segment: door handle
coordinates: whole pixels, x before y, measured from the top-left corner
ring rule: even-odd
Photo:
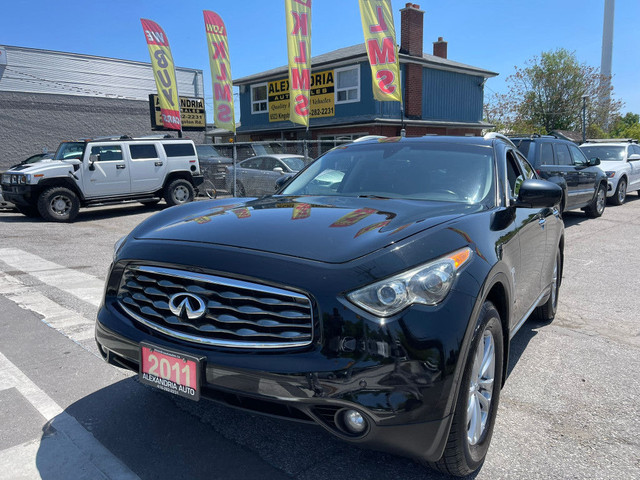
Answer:
[[[155,166],[159,167],[163,165],[163,162],[159,161],[157,162],[155,162]]]
[[[539,220],[539,224],[543,229],[546,223],[546,219],[545,218],[542,218]]]
[[[126,167],[125,165],[121,164],[117,164],[116,167],[116,169],[125,169]]]

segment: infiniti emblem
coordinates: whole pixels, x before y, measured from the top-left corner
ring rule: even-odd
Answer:
[[[172,313],[180,318],[184,318],[185,317],[190,320],[194,320],[201,317],[205,314],[206,308],[205,302],[198,296],[188,293],[178,293],[171,296],[169,300],[169,308]]]

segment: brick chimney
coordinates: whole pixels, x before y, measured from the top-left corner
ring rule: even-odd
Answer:
[[[412,3],[407,3],[404,9],[401,10],[401,44],[400,53],[421,58],[423,57],[423,35],[424,11],[420,10],[420,6]],[[405,72],[404,110],[406,118],[418,119],[422,119],[423,79],[423,66],[420,64],[404,62]]]
[[[420,10],[420,6],[412,3],[406,3],[405,8],[401,10],[401,52],[413,56],[423,57],[423,35],[424,11]]]
[[[433,42],[433,55],[436,56],[446,59],[447,57],[447,42],[443,40],[443,37],[438,37],[438,41],[437,42]]]

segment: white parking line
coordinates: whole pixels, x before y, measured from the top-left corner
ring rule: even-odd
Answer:
[[[76,297],[97,307],[101,302],[104,286],[104,281],[88,274],[64,267],[35,255],[16,248],[0,248],[0,260],[13,268],[26,273],[46,284],[60,289]]]
[[[4,388],[16,388],[44,418],[45,422],[52,421],[56,439],[38,439],[0,452],[0,479],[31,478],[79,478],[82,472],[82,478],[103,479],[132,480],[140,478],[108,450],[72,416],[63,411],[61,407],[0,352],[0,385]],[[42,464],[56,467],[54,471],[40,472],[36,461],[39,457]],[[42,448],[42,442],[49,442],[46,448]],[[49,444],[53,441],[58,446]]]
[[[35,287],[26,286],[17,279],[0,271],[0,294],[24,308],[32,311],[42,316],[42,321],[71,339],[79,343],[94,337],[95,319],[90,320],[79,314],[60,305],[39,292]]]

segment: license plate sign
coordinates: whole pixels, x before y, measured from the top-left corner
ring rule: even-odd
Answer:
[[[148,344],[141,343],[141,358],[139,376],[141,383],[153,386],[165,391],[196,401],[200,399],[200,380],[201,360],[193,356]]]

